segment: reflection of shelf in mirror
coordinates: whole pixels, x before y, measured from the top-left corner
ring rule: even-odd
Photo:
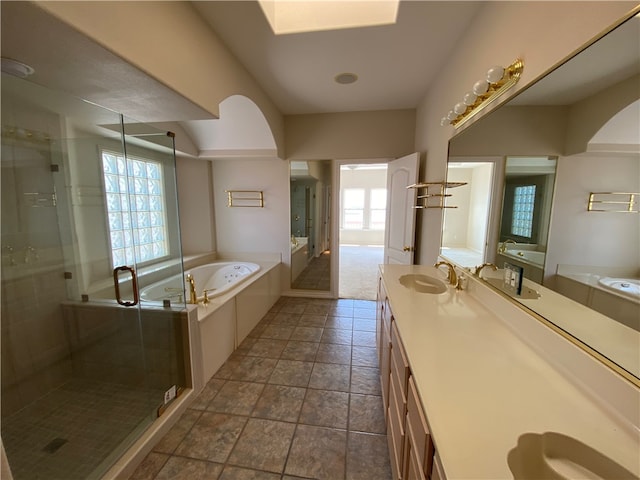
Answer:
[[[640,205],[636,198],[640,198],[640,193],[620,192],[590,192],[587,211],[602,212],[625,213],[640,213]]]
[[[264,207],[263,191],[241,190],[226,190],[228,202],[227,207],[256,207],[260,208]]]
[[[420,195],[416,195],[419,203],[412,208],[421,209],[432,209],[457,208],[457,206],[445,205],[445,199],[453,195],[445,192],[449,188],[455,188],[468,184],[465,182],[443,182],[426,182],[410,185],[405,188],[410,189],[422,189],[423,191]],[[430,199],[437,199],[437,201],[430,203]]]
[[[430,186],[436,186],[434,185],[444,186],[444,188],[455,188],[461,186],[467,185],[467,182],[423,182],[421,183],[413,184],[406,187],[407,189],[412,188],[427,188]]]

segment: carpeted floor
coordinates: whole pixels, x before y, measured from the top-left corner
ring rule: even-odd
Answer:
[[[348,298],[368,300],[376,300],[378,269],[379,264],[383,263],[383,246],[362,246],[340,245],[339,298]]]

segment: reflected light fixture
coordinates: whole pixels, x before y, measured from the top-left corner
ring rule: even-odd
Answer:
[[[35,72],[34,68],[28,65],[18,61],[10,58],[2,57],[1,60],[1,68],[2,72],[15,76],[19,78],[25,78],[31,75]]]
[[[487,71],[486,78],[478,81],[473,85],[472,90],[466,93],[461,102],[455,104],[454,106],[440,122],[441,126],[452,125],[457,128],[473,117],[519,81],[524,65],[522,59],[518,59],[506,68],[499,66],[492,67]]]

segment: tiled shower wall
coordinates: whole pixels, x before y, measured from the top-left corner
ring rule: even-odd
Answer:
[[[61,269],[53,269],[14,279],[7,279],[2,282],[2,345],[1,351],[2,381],[2,417],[8,416],[71,379],[72,371],[70,346],[65,330],[65,324],[61,305],[67,295]]]
[[[75,303],[64,306],[64,315],[71,347],[73,375],[78,378],[100,379],[107,382],[139,387],[145,386],[154,390],[165,390],[172,385],[188,385],[185,370],[185,356],[186,346],[182,340],[188,337],[186,331],[187,317],[186,312],[160,309],[148,310],[140,310],[140,323],[137,308],[123,308],[113,305],[102,305]]]

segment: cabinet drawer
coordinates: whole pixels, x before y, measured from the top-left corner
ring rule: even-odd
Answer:
[[[410,370],[406,354],[400,340],[398,330],[394,321],[391,326],[391,341],[392,345],[391,352],[391,368],[392,374],[396,375],[398,382],[403,394],[406,398],[408,392],[407,388]]]
[[[431,472],[431,467],[433,455],[433,444],[424,412],[419,399],[413,377],[411,376],[408,383],[409,385],[407,401],[407,430],[411,431],[413,436],[414,448],[417,457],[425,472]]]

